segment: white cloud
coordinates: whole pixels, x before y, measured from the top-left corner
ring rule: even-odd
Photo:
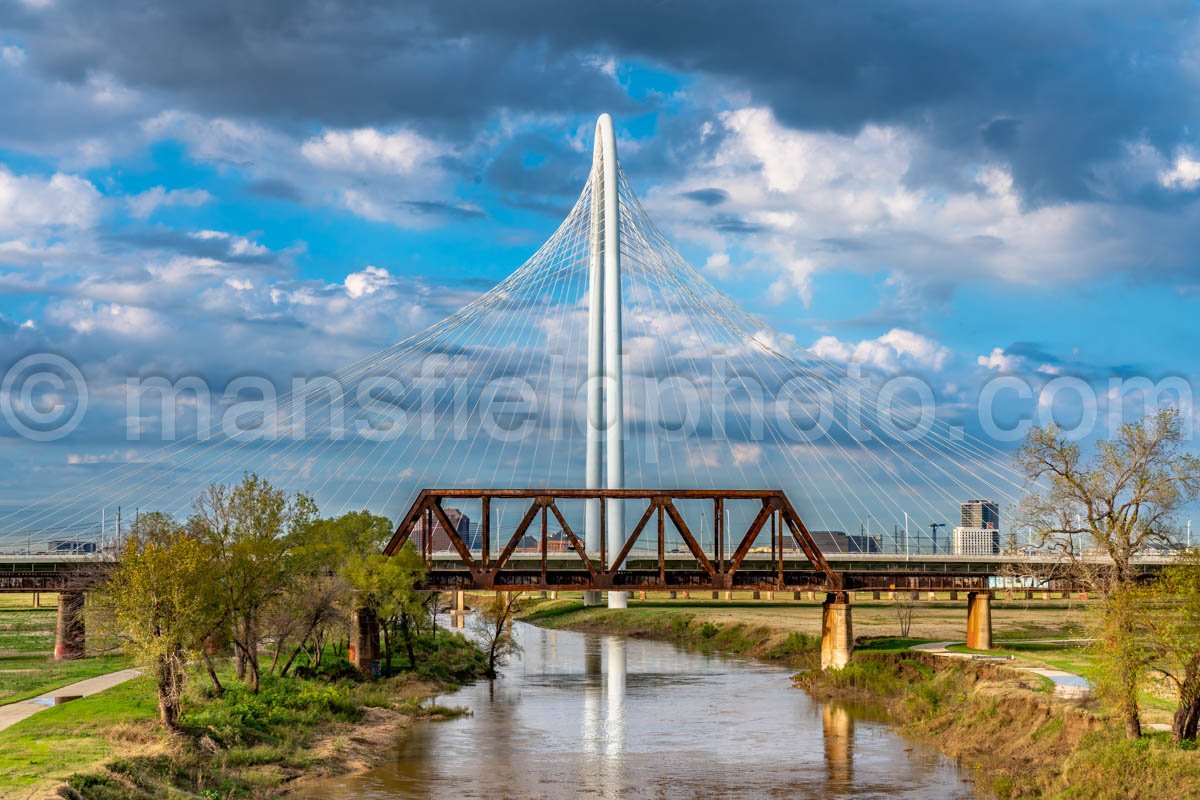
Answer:
[[[674,184],[655,187],[645,197],[652,214],[680,238],[718,254],[738,253],[741,274],[759,273],[769,301],[811,300],[814,275],[831,270],[906,272],[919,280],[957,283],[966,275],[1026,284],[1063,283],[1152,264],[1161,271],[1190,269],[1190,256],[1176,243],[1196,238],[1194,216],[1098,200],[1035,205],[1021,194],[1008,163],[986,160],[947,172],[925,167],[947,161],[919,129],[868,124],[853,134],[794,130],[779,123],[768,108],[747,107],[723,113],[712,123],[707,138],[719,136],[710,156],[693,162],[687,176]],[[1109,184],[1154,181],[1160,157],[1146,147],[1130,145],[1121,164],[1101,170],[1097,192]],[[1163,180],[1182,186],[1200,185],[1200,163],[1180,159]],[[701,206],[691,197],[716,190],[721,198],[714,206]],[[729,274],[728,261],[714,260],[713,275]]]
[[[395,284],[395,282],[386,269],[368,265],[363,271],[351,273],[345,278],[344,284],[347,295],[352,298],[358,298],[368,295],[374,294],[379,291]]]
[[[372,127],[352,130],[330,130],[315,138],[307,140],[301,147],[301,153],[309,162],[322,168],[352,173],[366,173],[387,172],[399,174],[407,174],[429,167],[429,162],[449,152],[443,146],[414,132],[403,130],[385,133]]]
[[[855,343],[842,341],[832,336],[821,337],[809,349],[818,356],[832,361],[863,364],[891,374],[917,369],[940,371],[945,367],[951,355],[950,350],[933,340],[911,331],[895,328],[875,339],[868,339]]]
[[[19,67],[23,65],[26,59],[26,53],[24,49],[18,46],[12,45],[7,45],[0,48],[0,61],[13,67]]]
[[[211,230],[202,230],[187,234],[191,238],[207,241],[222,241],[228,243],[228,252],[231,257],[264,256],[270,252],[268,248],[248,238],[221,231]]]
[[[1186,154],[1178,154],[1171,169],[1160,171],[1158,178],[1162,187],[1186,190],[1190,191],[1200,186],[1200,160],[1196,160]]]
[[[168,190],[160,185],[126,198],[126,202],[133,216],[140,219],[144,219],[150,216],[159,208],[171,206],[197,207],[211,201],[214,197],[204,189],[174,189]]]
[[[102,197],[93,185],[85,179],[72,175],[57,173],[47,179],[36,176],[17,176],[0,165],[0,235],[14,235],[25,240],[38,239],[48,230],[62,227],[85,228],[94,226],[102,211]]]
[[[1016,372],[1020,370],[1023,364],[1023,359],[1019,356],[1006,354],[1002,348],[996,347],[987,355],[977,356],[976,363],[985,368],[1002,372]]]

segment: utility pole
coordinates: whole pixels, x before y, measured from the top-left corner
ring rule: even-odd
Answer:
[[[909,520],[908,513],[904,511],[904,536],[906,560],[908,560],[909,548]]]

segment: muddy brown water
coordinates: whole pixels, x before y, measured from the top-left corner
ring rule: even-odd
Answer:
[[[478,682],[438,701],[471,708],[472,716],[413,725],[376,769],[308,786],[302,796],[314,800],[375,800],[385,798],[713,798],[910,798],[914,800],[953,800],[976,797],[966,773],[935,751],[903,737],[870,711],[848,705],[819,703],[791,685],[787,669],[741,659],[690,652],[666,643],[543,629],[519,623],[514,627],[524,649],[495,682]]]

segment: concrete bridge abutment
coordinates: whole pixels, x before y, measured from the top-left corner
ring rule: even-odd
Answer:
[[[821,670],[844,668],[849,662],[853,647],[853,630],[850,598],[848,592],[829,592],[822,606]]]
[[[380,639],[380,630],[377,617],[370,608],[358,608],[351,613],[351,640],[348,655],[350,663],[361,673],[368,675],[379,675]]]
[[[969,592],[967,598],[967,635],[966,644],[968,648],[982,650],[991,650],[992,644],[991,593],[986,591],[980,592]]]

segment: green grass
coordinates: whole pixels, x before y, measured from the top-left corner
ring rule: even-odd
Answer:
[[[45,656],[14,656],[0,659],[0,705],[24,700],[81,680],[128,668],[133,664],[130,656],[115,654],[70,661],[55,661]]]
[[[0,611],[12,609],[22,610],[33,609],[33,593],[0,593]],[[41,593],[41,605],[43,609],[49,608],[52,613],[55,609],[57,604],[57,593]]]
[[[0,611],[0,655],[9,655],[19,653],[41,653],[48,654],[53,650],[56,612],[53,608],[47,609],[20,608]]]
[[[927,643],[931,640],[907,637],[875,637],[858,641],[855,646],[855,651],[880,652],[905,652],[915,645]]]
[[[1066,645],[1059,643],[1025,642],[996,642],[996,647],[991,650],[976,650],[957,644],[946,647],[951,652],[997,656],[1012,656],[1023,661],[1063,671],[1091,679],[1094,673],[1093,658],[1084,645]]]
[[[92,696],[47,709],[0,733],[0,797],[9,797],[52,779],[60,780],[113,754],[114,746],[102,735],[103,731],[115,725],[153,719],[157,712],[154,690],[149,680],[139,678]]]

